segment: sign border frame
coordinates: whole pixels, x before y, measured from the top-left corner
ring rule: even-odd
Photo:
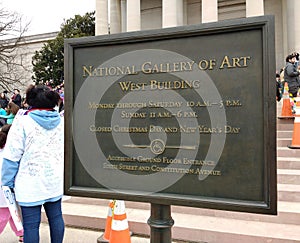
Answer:
[[[65,119],[65,176],[64,191],[65,195],[96,198],[115,199],[144,202],[169,205],[176,205],[224,210],[245,212],[267,214],[277,214],[277,167],[276,163],[277,159],[276,154],[277,149],[276,134],[276,106],[274,82],[275,70],[275,31],[274,16],[261,16],[248,18],[228,20],[216,22],[162,29],[132,32],[91,37],[86,37],[70,39],[65,39],[64,46],[64,55],[65,59],[64,64],[65,90],[65,109],[64,113]],[[126,192],[122,193],[117,193],[108,189],[101,189],[95,188],[74,186],[72,178],[73,164],[73,153],[72,134],[73,128],[72,117],[72,113],[74,101],[73,96],[74,92],[73,87],[73,66],[74,60],[73,53],[75,48],[127,43],[151,41],[197,35],[205,35],[243,30],[248,30],[259,29],[262,31],[263,65],[262,69],[263,73],[263,94],[264,126],[263,133],[264,141],[269,141],[264,146],[264,185],[262,185],[264,192],[264,201],[258,202],[231,199],[227,200],[216,198],[195,197],[184,195],[174,195],[167,193],[156,193],[152,195],[143,196]]]

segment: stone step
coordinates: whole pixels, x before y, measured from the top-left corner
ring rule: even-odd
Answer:
[[[217,217],[228,218],[241,219],[249,221],[253,221],[270,222],[277,223],[296,224],[300,225],[300,204],[297,202],[280,201],[279,199],[278,204],[278,215],[275,216],[271,215],[258,214],[241,212],[234,212],[221,210],[217,210],[201,208],[197,208],[178,206],[172,206],[172,213],[179,213],[186,214],[188,219],[192,215],[212,216]],[[63,205],[63,211],[64,215],[74,215],[101,218],[105,220],[107,216],[109,200],[103,199],[85,198],[85,200],[79,202],[75,197],[70,198],[72,199],[64,200]],[[130,212],[134,213],[135,210],[140,210],[143,214],[147,214],[148,219],[150,216],[150,204],[148,203],[126,201],[126,210],[127,214]],[[279,187],[279,191],[283,190],[287,190],[287,185],[283,185]],[[294,190],[290,185],[290,191]],[[295,189],[299,191],[299,187]],[[95,208],[99,208],[95,210]]]
[[[300,242],[300,225],[289,225],[272,223],[240,220],[219,218],[206,216],[195,216],[188,218],[181,214],[173,214],[173,218],[175,222],[172,236],[176,239],[189,239],[188,241],[216,243],[233,243],[237,242],[258,243],[272,242],[273,243],[291,243]]]
[[[277,157],[298,157],[299,159],[300,155],[300,149],[291,149],[287,147],[277,147]]]
[[[177,206],[172,206],[172,217],[175,223],[172,229],[172,239],[183,240],[190,242],[231,242],[271,242],[300,242],[300,203],[282,202],[280,201],[278,205],[279,214],[275,216],[225,211],[220,210],[202,209]],[[87,198],[78,200],[73,197],[63,201],[63,212],[66,225],[70,226],[83,227],[97,230],[104,229],[107,216],[109,200],[99,199],[91,199]],[[149,235],[150,231],[147,221],[150,216],[150,205],[146,203],[126,202],[126,212],[129,223],[129,229],[135,234]],[[43,214],[43,221],[45,219]]]
[[[277,168],[280,169],[293,169],[300,170],[300,158],[284,157],[277,157]]]
[[[277,183],[280,184],[287,184],[296,185],[300,185],[300,170],[292,169],[277,169]]]
[[[294,127],[294,122],[290,123],[277,123],[277,130],[285,130],[292,131]]]
[[[277,141],[277,147],[286,147],[290,145],[291,145],[292,139],[293,138],[278,138]]]
[[[275,215],[269,215],[257,214],[241,212],[233,212],[221,210],[195,208],[176,206],[172,206],[172,213],[179,213],[186,214],[188,218],[193,216],[191,215],[198,215],[214,217],[223,218],[243,220],[247,221],[264,222],[275,223],[300,225],[300,221],[299,217],[300,213],[300,204],[297,202],[292,202],[278,201],[278,215],[274,216]]]
[[[285,138],[289,138],[291,139],[293,135],[293,130],[279,130],[281,131],[277,131],[277,139]]]
[[[298,203],[300,204],[300,185],[288,184],[279,184],[277,185],[278,195],[278,200],[281,201],[286,201]]]

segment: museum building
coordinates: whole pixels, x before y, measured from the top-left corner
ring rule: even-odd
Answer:
[[[95,0],[96,11],[96,35],[104,35],[135,31],[168,28],[187,25],[193,25],[231,19],[238,19],[266,15],[275,15],[275,45],[276,69],[277,71],[285,65],[285,57],[290,53],[295,51],[300,52],[300,44],[299,40],[300,32],[300,26],[298,23],[298,11],[300,8],[300,0]],[[31,36],[26,36],[20,44],[20,52],[23,63],[26,67],[26,71],[23,70],[24,84],[31,83],[32,69],[32,57],[35,51],[40,50],[45,42],[56,37],[57,31],[50,33],[43,33]]]
[[[285,57],[290,53],[295,51],[300,52],[300,42],[298,41],[300,34],[300,27],[298,23],[298,11],[300,8],[300,0],[109,0],[96,0],[96,35],[112,34],[116,33],[154,29],[158,29],[219,21],[230,19],[254,17],[264,15],[275,15],[275,33],[276,69],[278,70],[285,65]]]

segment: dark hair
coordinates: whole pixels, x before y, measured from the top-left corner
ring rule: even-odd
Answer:
[[[11,124],[6,124],[2,126],[0,131],[6,133],[7,135],[10,129],[11,125]]]
[[[290,56],[289,54],[286,58],[286,62],[290,62],[288,61],[294,57],[296,56],[294,56],[290,54]]]
[[[27,88],[26,93],[26,103],[34,108],[54,108],[58,103],[60,99],[60,97],[58,93],[49,89],[47,86],[43,85],[31,85]]]
[[[7,125],[3,125],[1,128],[0,135],[0,147],[1,149],[5,146],[7,137],[7,135],[11,126],[11,124],[5,124]]]
[[[11,112],[13,115],[16,115],[20,108],[20,107],[13,102],[9,102],[7,106],[7,114],[8,116]]]
[[[289,60],[295,57],[296,57],[296,60],[299,61],[299,53],[294,52],[290,54],[286,57],[286,62],[289,62]]]
[[[293,57],[296,57],[296,60],[299,61],[299,53],[295,52],[291,53],[292,58]]]

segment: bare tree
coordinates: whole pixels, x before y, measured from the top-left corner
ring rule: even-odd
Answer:
[[[26,66],[24,65],[24,61],[22,57],[21,50],[22,48],[21,43],[24,41],[23,38],[24,33],[28,30],[29,23],[23,23],[21,15],[15,12],[10,12],[2,8],[0,11],[0,88],[10,91],[15,87],[19,87],[23,85],[22,80],[23,78],[22,73],[22,69],[26,71]]]

